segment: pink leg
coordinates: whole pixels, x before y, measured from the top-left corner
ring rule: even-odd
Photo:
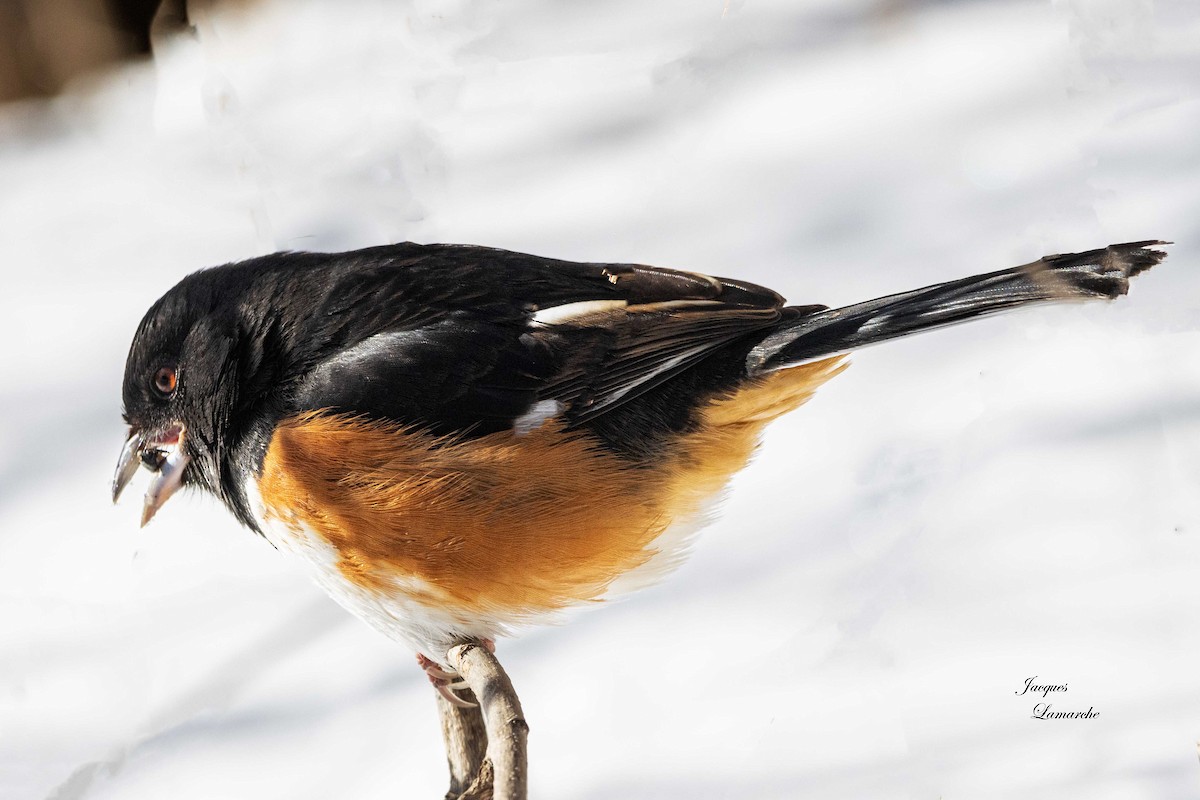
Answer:
[[[465,700],[454,694],[453,689],[464,685],[456,679],[460,677],[455,673],[446,670],[422,654],[417,653],[417,661],[419,665],[425,672],[430,682],[438,693],[450,703],[458,708],[475,708],[476,704]]]

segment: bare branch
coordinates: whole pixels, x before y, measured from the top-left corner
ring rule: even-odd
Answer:
[[[450,787],[444,800],[465,800],[482,795],[468,794],[468,790],[478,783],[487,748],[487,734],[479,707],[467,708],[457,707],[437,694],[437,702],[450,774]],[[475,698],[469,690],[460,690],[459,697],[474,702]],[[487,783],[490,789],[490,769]]]
[[[478,741],[472,728],[454,720],[470,720],[470,715],[481,713],[486,732],[486,758],[479,766],[478,779],[458,797],[487,797],[487,794],[470,795],[473,790],[484,790],[487,772],[493,772],[492,797],[496,800],[527,800],[527,758],[526,749],[528,729],[518,698],[510,680],[497,659],[488,649],[475,642],[450,648],[449,658],[479,703],[479,709],[456,709],[444,700],[439,700],[452,777],[452,792],[446,797],[454,797],[454,788],[466,773],[460,771],[473,760],[470,755],[456,756],[456,748],[465,754],[478,753],[477,744],[468,744],[468,739]]]

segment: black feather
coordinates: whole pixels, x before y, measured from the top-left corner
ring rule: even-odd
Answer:
[[[1149,247],[1169,243],[1152,240],[1115,245],[1082,253],[1047,256],[1026,265],[954,281],[839,308],[802,315],[776,329],[751,350],[747,358],[747,371],[753,375],[908,335],[1036,303],[1112,299],[1127,293],[1130,279],[1160,262],[1167,254]]]
[[[138,329],[127,362],[123,392],[127,422],[135,428],[163,427],[170,420],[185,422],[192,461],[183,480],[218,493],[245,524],[255,525],[242,485],[260,466],[277,422],[294,413],[326,410],[421,427],[436,433],[468,438],[508,430],[539,401],[554,400],[564,422],[635,465],[651,460],[698,420],[697,409],[764,371],[1034,302],[1116,296],[1127,291],[1128,279],[1158,262],[1164,255],[1141,242],[1077,254],[1046,257],[1029,265],[833,310],[820,306],[784,306],[780,295],[754,284],[638,265],[575,263],[480,247],[404,243],[339,254],[281,253],[197,272],[181,281],[151,308]],[[591,301],[618,301],[624,305],[546,325],[534,317],[544,309]],[[155,395],[149,382],[164,362],[179,366],[179,390],[169,400]]]

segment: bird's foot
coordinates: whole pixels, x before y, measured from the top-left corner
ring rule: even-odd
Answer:
[[[466,700],[456,695],[453,690],[466,688],[466,684],[462,681],[457,673],[446,670],[423,654],[417,653],[417,661],[419,665],[425,672],[431,684],[440,695],[454,706],[461,708],[476,708],[477,704]],[[494,652],[495,643],[490,640],[484,640],[480,643],[491,652]]]

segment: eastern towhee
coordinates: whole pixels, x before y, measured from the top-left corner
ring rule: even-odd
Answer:
[[[1165,257],[1148,241],[1044,258],[1026,265],[834,309],[819,305],[790,306],[772,290],[736,280],[630,264],[574,263],[476,246],[396,244],[337,254],[292,252],[206,269],[188,276],[152,306],[138,328],[126,364],[122,395],[129,432],[113,481],[114,501],[142,463],[154,473],[141,518],[144,525],[180,486],[197,486],[218,496],[242,524],[309,561],[319,582],[337,601],[381,631],[414,646],[432,674],[444,680],[448,648],[464,641],[484,641],[556,613],[653,580],[678,562],[714,498],[752,455],[764,425],[800,405],[846,365],[842,354],[865,345],[1033,303],[1119,297],[1130,279]]]

